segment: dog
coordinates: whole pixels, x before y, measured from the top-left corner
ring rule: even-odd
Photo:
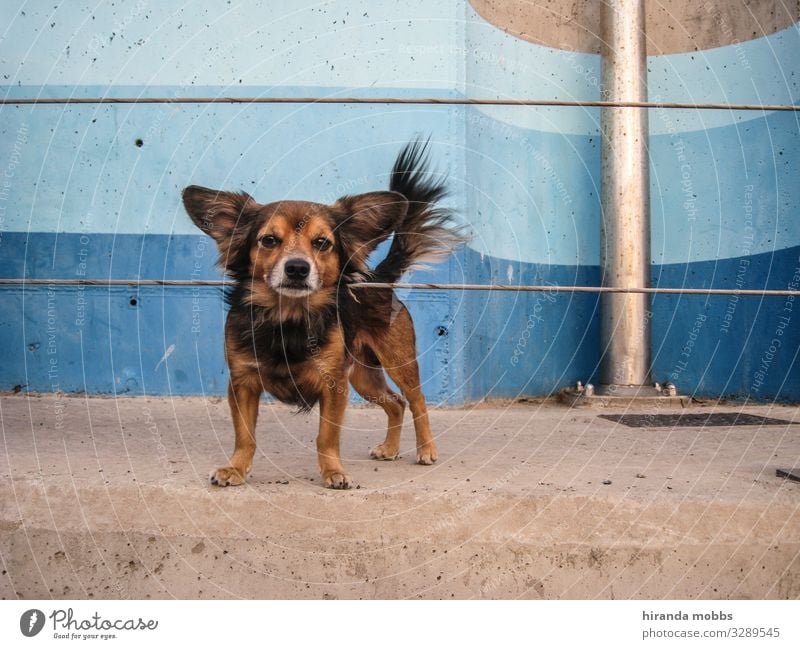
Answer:
[[[381,404],[388,418],[387,438],[369,453],[376,460],[397,459],[406,401],[414,417],[417,463],[428,466],[437,460],[437,448],[430,429],[426,404],[420,385],[413,322],[407,309],[389,288],[355,288],[351,284],[367,281],[390,284],[421,263],[442,260],[465,239],[462,228],[455,226],[452,212],[437,205],[446,195],[445,182],[428,172],[428,143],[417,139],[407,144],[398,155],[390,175],[389,190],[342,197],[331,205],[289,199],[262,205],[245,192],[225,192],[192,185],[182,191],[184,207],[196,226],[215,240],[219,251],[218,265],[231,279],[225,297],[229,308],[225,328],[225,354],[230,373],[228,398],[235,434],[235,448],[229,464],[212,471],[210,482],[220,487],[242,485],[251,471],[256,446],[255,431],[261,393],[265,392],[306,412],[319,402],[320,418],[316,447],[323,485],[335,489],[349,489],[352,485],[340,458],[340,431],[349,396],[349,383],[368,402]],[[371,270],[367,264],[370,253],[393,234],[386,257]],[[384,369],[400,389],[402,397],[388,387]]]

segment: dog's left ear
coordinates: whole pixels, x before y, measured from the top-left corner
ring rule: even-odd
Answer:
[[[400,226],[408,210],[408,201],[401,193],[390,191],[379,191],[352,196],[341,197],[332,207],[337,219],[336,235],[341,247],[345,265],[351,270],[365,271],[367,258],[371,252],[395,230]]]

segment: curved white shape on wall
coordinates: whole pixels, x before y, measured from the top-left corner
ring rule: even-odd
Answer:
[[[800,42],[800,23],[771,35],[737,44],[703,51],[648,57],[649,100],[694,103],[794,104],[800,100],[800,85],[795,72]],[[471,97],[528,98],[575,100],[597,100],[601,98],[601,56],[552,48],[528,42],[507,34],[484,19],[469,6],[466,30],[466,94]],[[523,128],[559,133],[591,135],[599,133],[599,110],[578,108],[480,107],[480,111],[498,121]],[[650,132],[655,135],[720,127],[759,118],[763,115],[756,111],[673,111],[662,117],[655,111],[650,120]]]

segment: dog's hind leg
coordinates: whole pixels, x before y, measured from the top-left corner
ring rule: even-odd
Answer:
[[[350,382],[359,394],[368,402],[379,404],[384,410],[388,418],[388,428],[385,441],[370,451],[370,458],[381,460],[394,460],[398,456],[400,445],[400,438],[406,401],[388,387],[383,370],[380,366],[378,358],[370,351],[356,358],[350,377]]]
[[[381,364],[391,378],[401,390],[408,403],[413,416],[416,435],[416,458],[418,463],[428,465],[436,461],[438,457],[437,449],[431,433],[426,403],[421,387],[415,344],[415,337],[412,319],[406,308],[402,306],[397,312],[389,327],[387,334],[383,336],[371,336],[370,345],[374,350]]]
[[[251,381],[231,382],[228,389],[228,400],[234,425],[235,435],[235,449],[228,466],[218,468],[210,476],[211,483],[220,486],[236,486],[244,483],[251,469],[256,446],[255,433],[260,396],[262,391],[260,381],[256,379]]]

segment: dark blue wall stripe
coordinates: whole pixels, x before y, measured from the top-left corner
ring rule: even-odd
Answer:
[[[114,394],[224,394],[228,382],[223,353],[224,306],[221,287],[136,287],[133,282],[130,287],[0,286],[0,305],[5,316],[0,323],[0,390],[16,389]],[[7,278],[22,277],[25,267],[30,278],[117,278],[220,279],[213,267],[214,243],[206,236],[128,235],[91,234],[88,241],[79,234],[3,233],[0,275]],[[453,336],[452,296],[440,291],[425,291],[402,296],[415,318],[419,358],[425,395],[432,403],[461,401],[461,386],[452,381],[450,363]],[[415,275],[421,281],[448,281],[450,267],[445,266]]]
[[[1,287],[0,301],[5,316],[0,324],[0,389],[61,390],[68,392],[156,394],[224,394],[227,379],[222,349],[223,305],[219,288],[138,288],[131,287]],[[488,397],[513,397],[549,394],[576,381],[594,381],[599,355],[598,296],[561,293],[451,293],[424,290],[400,296],[408,303],[416,322],[418,350],[426,395],[434,402],[455,403]],[[672,380],[685,392],[706,398],[735,396],[764,400],[800,400],[796,363],[800,340],[793,300],[785,298],[751,298],[655,295],[652,306],[654,380]],[[0,264],[2,277],[20,277],[27,257],[28,277],[49,278],[97,277],[191,279],[196,258],[199,264],[197,278],[215,278],[211,241],[201,236],[91,234],[88,243],[77,234],[3,233]],[[800,285],[800,247],[772,253],[711,262],[654,267],[653,285],[699,287],[786,288]],[[468,268],[475,282],[506,283],[509,264],[516,284],[597,285],[599,268],[527,264],[488,257],[468,250],[454,257],[448,265],[413,276],[418,281],[449,281]]]
[[[781,297],[689,296],[659,295],[652,298],[653,381],[676,383],[682,393],[701,398],[727,398],[796,401],[800,398],[797,364],[800,343],[799,312],[794,311],[795,299]],[[595,382],[600,355],[598,297],[590,295],[534,293],[470,293],[465,298],[465,395],[468,400],[489,397],[512,398],[529,395],[547,395],[578,380]],[[652,284],[666,287],[800,289],[800,246],[790,249],[735,259],[653,267]],[[598,267],[571,267],[522,264],[468,253],[465,265],[480,270],[476,281],[502,283],[510,263],[519,284],[571,284],[598,285],[600,278]]]

